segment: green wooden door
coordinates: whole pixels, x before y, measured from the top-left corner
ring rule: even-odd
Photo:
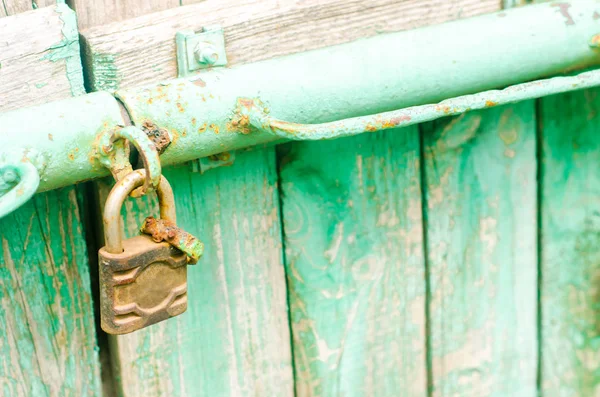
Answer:
[[[600,217],[597,165],[600,159],[600,90],[590,90],[476,112],[423,125],[326,142],[285,143],[276,147],[259,147],[237,152],[234,164],[199,174],[186,163],[163,170],[175,190],[179,224],[205,241],[207,253],[197,266],[189,268],[189,309],[184,315],[133,334],[115,337],[104,334],[97,325],[97,250],[104,242],[97,217],[113,181],[104,180],[41,194],[19,210],[0,221],[0,394],[4,396],[345,396],[600,396],[598,305]],[[72,69],[77,51],[55,58],[34,55],[56,47],[31,48],[36,65],[63,88],[55,99],[82,92],[81,71]],[[135,235],[144,216],[157,210],[154,198],[127,201],[123,211],[127,236]],[[57,23],[45,27],[42,32],[63,32],[64,22],[51,9],[33,12]],[[43,80],[29,100],[42,102],[47,94]],[[108,58],[101,53],[87,55],[91,64]],[[125,70],[117,76],[132,80],[135,71]],[[3,23],[29,26],[8,16]],[[97,78],[91,89],[109,84]]]

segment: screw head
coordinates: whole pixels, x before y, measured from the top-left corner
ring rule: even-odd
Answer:
[[[1,180],[2,178],[5,183],[13,183],[18,182],[19,178],[19,177],[16,171],[12,168],[9,167],[3,170],[2,171],[2,175],[1,173],[0,178]]]
[[[213,65],[217,62],[219,57],[217,49],[213,44],[209,43],[199,43],[196,48],[194,52],[197,62],[204,65]]]

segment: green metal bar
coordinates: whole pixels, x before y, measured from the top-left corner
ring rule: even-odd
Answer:
[[[234,122],[242,128],[254,127],[258,130],[269,132],[282,139],[291,140],[322,140],[333,139],[393,128],[398,128],[433,120],[441,117],[461,114],[472,110],[476,110],[523,101],[549,95],[598,86],[600,85],[600,70],[596,70],[569,77],[558,77],[521,84],[511,86],[503,90],[493,90],[449,99],[438,103],[411,107],[398,110],[333,122],[318,124],[298,124],[276,119],[268,115],[258,101],[250,99],[239,99],[239,116]]]
[[[203,73],[195,77],[117,91],[116,95],[125,104],[135,125],[150,122],[170,131],[175,140],[161,157],[163,166],[279,139],[270,132],[245,129],[238,104],[239,98],[258,98],[273,117],[298,123],[320,123],[389,111],[405,107],[434,103],[456,96],[470,94],[600,65],[600,51],[589,43],[600,30],[600,20],[595,17],[600,10],[598,2],[581,0],[568,3],[545,3],[416,30],[378,36],[334,47],[257,63]]]
[[[438,102],[447,98],[475,93],[600,65],[600,54],[594,38],[600,31],[600,4],[595,1],[581,0],[561,3],[545,3],[416,30],[378,36],[339,46],[232,68],[204,72],[194,77],[118,91],[115,95],[123,102],[133,123],[140,128],[146,123],[168,130],[172,137],[171,144],[160,157],[163,166],[281,139],[267,128],[251,129],[240,104],[240,98],[253,98],[269,116],[269,125],[275,120],[290,120],[296,123],[321,123]],[[127,123],[115,98],[107,93],[95,93],[45,105],[0,115],[0,136],[5,137],[0,153],[19,153],[22,149],[39,151],[45,159],[38,192],[109,174],[97,155],[98,144],[107,133]],[[543,83],[544,89],[531,85],[522,87],[527,93],[522,98],[553,93],[567,88],[553,83]],[[451,110],[414,116],[414,122],[457,112]],[[459,104],[465,102],[465,98],[452,100]],[[466,105],[456,111],[467,111]]]
[[[27,157],[28,153],[34,151],[42,157],[39,191],[50,190],[93,178],[108,175],[109,171],[96,156],[96,148],[102,137],[120,125],[124,125],[125,121],[118,103],[112,95],[103,92],[91,94],[0,114],[0,134],[3,138],[3,144],[0,148],[0,159],[3,154],[15,158]]]

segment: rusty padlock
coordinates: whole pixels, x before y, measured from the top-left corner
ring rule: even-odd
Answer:
[[[187,255],[166,242],[154,242],[150,236],[142,235],[123,240],[121,231],[120,212],[124,201],[131,192],[144,183],[146,175],[145,170],[135,170],[119,181],[112,189],[107,199],[103,214],[105,237],[105,246],[99,250],[100,303],[101,307],[101,326],[104,331],[111,334],[121,334],[128,333],[183,313],[187,308]],[[157,190],[161,219],[176,220],[173,192],[167,180],[162,176]]]

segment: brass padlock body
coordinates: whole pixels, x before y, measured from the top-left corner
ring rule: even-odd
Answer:
[[[155,243],[150,236],[142,235],[125,240],[121,240],[120,211],[123,202],[130,192],[143,184],[145,177],[144,170],[136,170],[117,183],[108,196],[103,215],[105,230],[106,246],[99,250],[100,305],[101,311],[101,326],[104,331],[111,334],[121,334],[128,333],[183,313],[187,308],[187,255],[165,242]],[[175,211],[172,190],[163,176],[158,190],[161,218],[175,221]]]

